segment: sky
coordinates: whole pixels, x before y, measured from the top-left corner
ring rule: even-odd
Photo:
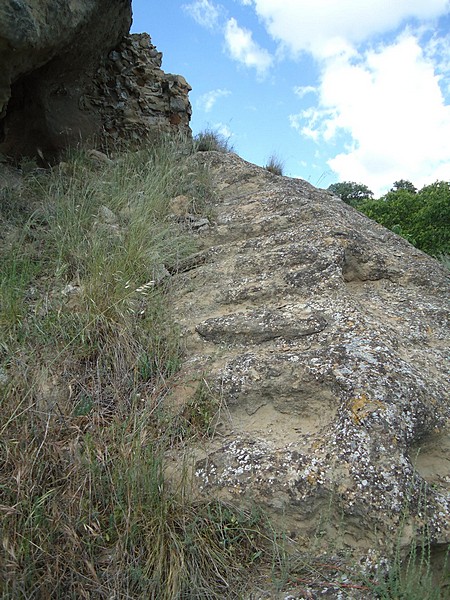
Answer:
[[[162,68],[167,72],[183,75],[192,87],[190,98],[193,110],[191,125],[194,135],[209,128],[223,134],[242,158],[263,167],[273,155],[284,164],[284,175],[301,178],[322,189],[342,180],[366,184],[378,197],[390,189],[395,181],[406,178],[418,188],[438,180],[450,181],[450,0],[133,0],[133,33],[147,32],[163,57]]]

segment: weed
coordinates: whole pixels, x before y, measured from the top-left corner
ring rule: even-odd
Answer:
[[[271,173],[279,176],[283,176],[284,167],[284,163],[276,154],[272,154],[269,158],[264,168]]]
[[[207,379],[203,376],[196,385],[195,389],[186,402],[176,414],[169,415],[165,412],[161,416],[167,430],[171,432],[171,437],[179,441],[192,440],[196,438],[213,437],[222,407],[222,402],[220,397],[213,391],[208,383]]]
[[[450,270],[450,255],[448,254],[440,254],[436,257],[442,265],[449,270]]]
[[[406,600],[443,600],[450,583],[448,576],[448,570],[449,548],[443,549],[442,553],[444,557],[440,575],[433,572],[432,565],[434,560],[429,542],[419,545],[413,544],[406,558],[402,560],[399,552],[397,553],[394,563],[384,578],[370,585],[370,588],[379,600],[401,599]]]
[[[194,148],[196,152],[212,151],[225,152],[223,153],[233,152],[233,148],[228,138],[213,129],[206,129],[206,130],[196,135],[194,139]]]

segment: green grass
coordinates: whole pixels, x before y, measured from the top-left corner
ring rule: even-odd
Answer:
[[[442,547],[441,552],[442,556],[432,556],[432,550],[425,540],[423,545],[418,546],[414,545],[410,550],[406,559],[402,560],[398,554],[386,577],[368,586],[378,600],[444,600],[448,593],[450,584],[449,569],[449,548]],[[437,564],[439,558],[439,570],[431,568]]]

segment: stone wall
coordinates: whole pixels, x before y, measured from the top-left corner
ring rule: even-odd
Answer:
[[[82,101],[86,110],[100,113],[102,125],[101,145],[107,148],[125,143],[140,144],[144,138],[152,137],[157,133],[180,132],[191,138],[189,123],[191,115],[191,107],[188,96],[191,87],[182,76],[169,74],[161,70],[162,55],[151,42],[150,36],[144,33],[125,36],[117,48],[110,52],[107,61],[96,73],[92,87],[83,97]]]

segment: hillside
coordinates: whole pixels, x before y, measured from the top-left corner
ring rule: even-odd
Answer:
[[[343,589],[348,597],[374,598],[376,570],[390,563],[393,585],[400,585],[394,562],[425,541],[438,577],[445,557],[445,481],[448,465],[443,427],[449,406],[438,357],[444,356],[444,288],[448,274],[433,260],[331,196],[303,182],[277,177],[230,154],[213,152],[192,155],[174,142],[109,159],[99,153],[75,154],[51,170],[36,169],[32,162],[22,163],[22,173],[9,169],[10,182],[1,189],[1,415],[2,597],[128,597],[133,598],[250,597],[252,589],[264,589],[267,597],[283,597],[275,589],[306,589],[332,599]],[[412,571],[403,586],[432,591],[426,575]],[[373,430],[377,445],[395,435],[395,446],[378,454],[370,442]],[[193,458],[197,477],[190,479]],[[330,595],[322,595],[326,580]]]

